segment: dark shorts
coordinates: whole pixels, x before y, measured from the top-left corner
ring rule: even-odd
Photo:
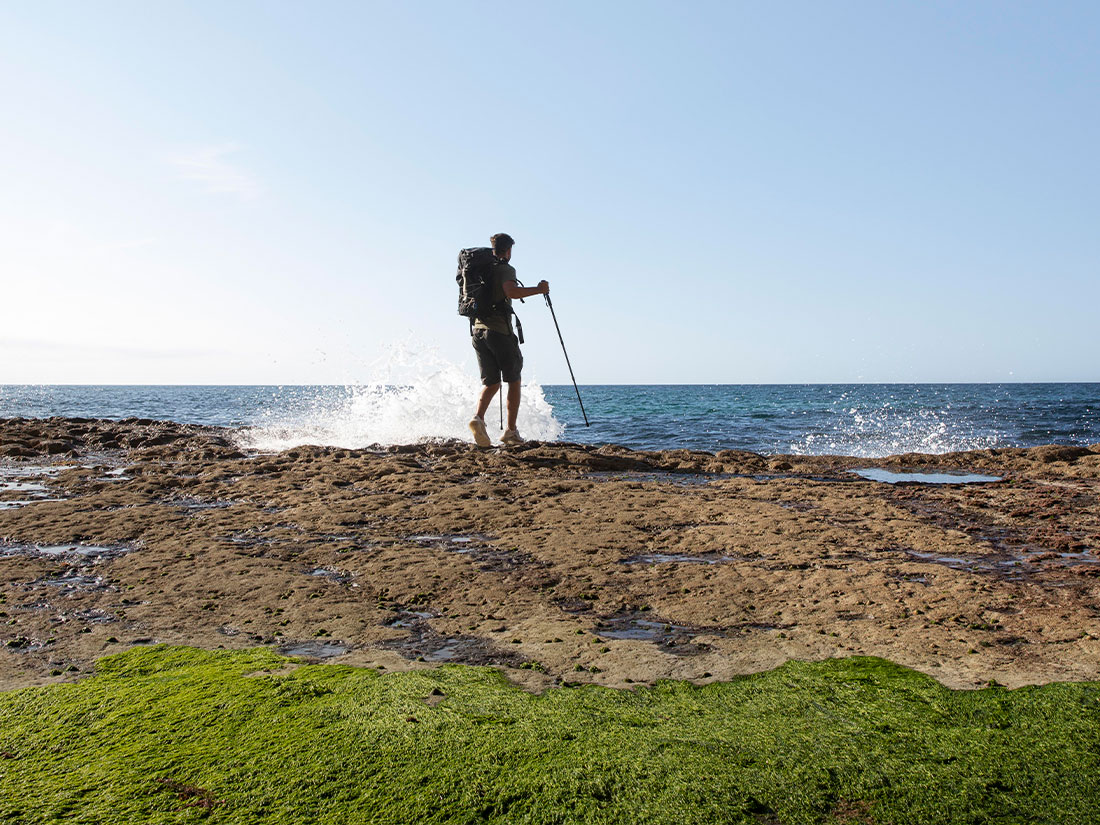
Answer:
[[[472,339],[472,343],[476,353],[482,382],[486,386],[492,386],[503,381],[508,383],[519,381],[523,363],[523,359],[516,336],[511,333],[507,334],[485,329],[474,329]]]

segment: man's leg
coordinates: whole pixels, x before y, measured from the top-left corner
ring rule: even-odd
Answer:
[[[507,428],[510,430],[516,430],[518,414],[521,396],[521,381],[517,381],[508,382],[507,409],[508,407]]]
[[[484,420],[488,408],[492,400],[500,388],[500,383],[495,384],[483,387],[478,402],[476,416]],[[511,421],[511,385],[509,385],[509,413]],[[518,405],[518,389],[517,391],[517,407]]]

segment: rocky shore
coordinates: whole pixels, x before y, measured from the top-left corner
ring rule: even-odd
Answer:
[[[453,662],[498,665],[515,681],[536,690],[561,682],[591,682],[620,687],[667,678],[709,681],[772,668],[786,661],[873,654],[922,671],[953,688],[1100,679],[1100,448],[1054,446],[867,459],[673,451],[640,452],[612,446],[531,443],[518,449],[481,451],[459,442],[362,450],[304,447],[263,455],[238,448],[234,431],[147,420],[6,419],[0,430],[0,688],[74,680],[89,672],[98,657],[135,645],[163,642],[209,648],[269,647],[307,657],[395,670]],[[925,473],[983,473],[1001,480],[980,484],[882,483],[852,472],[866,468]]]

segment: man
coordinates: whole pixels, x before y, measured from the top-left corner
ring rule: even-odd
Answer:
[[[502,233],[490,237],[494,260],[491,305],[503,308],[499,314],[489,314],[473,319],[472,342],[477,356],[483,388],[480,394],[475,415],[469,423],[476,445],[483,448],[492,445],[483,419],[493,398],[500,389],[502,380],[508,384],[507,407],[507,428],[500,439],[503,445],[512,446],[524,443],[517,430],[517,419],[521,395],[520,376],[523,362],[518,340],[512,329],[511,301],[550,292],[548,282],[542,279],[536,287],[519,287],[515,269],[509,264],[514,241],[509,235]]]

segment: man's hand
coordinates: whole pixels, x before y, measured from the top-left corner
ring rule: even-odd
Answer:
[[[547,281],[543,280],[535,287],[521,287],[514,281],[503,281],[502,288],[505,296],[510,299],[522,299],[534,296],[539,294],[548,295],[549,291],[549,285]]]

